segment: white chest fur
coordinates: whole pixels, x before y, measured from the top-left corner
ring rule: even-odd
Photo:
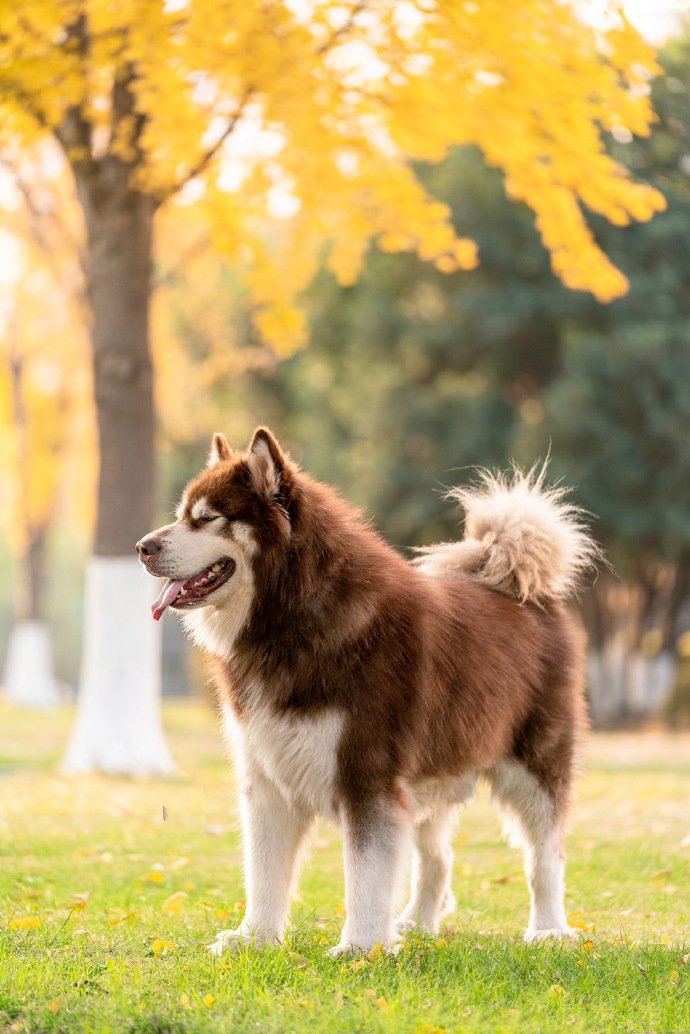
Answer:
[[[240,721],[229,707],[224,709],[223,717],[225,734],[232,747],[241,779],[251,778],[252,768],[257,768],[276,785],[289,804],[301,810],[331,818],[335,817],[334,796],[338,748],[342,732],[343,718],[338,712],[325,711],[316,715],[276,714],[270,706],[257,701],[249,707]]]

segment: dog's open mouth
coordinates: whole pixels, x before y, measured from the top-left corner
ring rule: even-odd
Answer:
[[[225,558],[214,563],[187,580],[168,580],[161,591],[151,608],[154,620],[158,621],[166,609],[170,606],[176,609],[183,609],[196,606],[212,593],[222,586],[233,574],[236,568],[236,562],[231,558]]]

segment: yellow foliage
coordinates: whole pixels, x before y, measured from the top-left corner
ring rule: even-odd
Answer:
[[[9,930],[19,930],[38,929],[41,925],[41,921],[36,915],[29,915],[12,918],[9,923]]]
[[[80,301],[81,283],[72,234],[80,231],[73,191],[64,162],[47,180],[42,167],[46,159],[42,152],[34,152],[17,161],[18,197],[10,199],[0,214],[0,225],[5,234],[4,248],[11,247],[14,258],[12,273],[0,286],[0,304],[5,320],[0,340],[0,515],[10,545],[20,556],[53,520],[57,508],[62,508],[71,524],[90,524],[93,504],[91,493],[96,460],[89,351],[83,307]],[[54,214],[62,210],[64,222]]]
[[[534,209],[539,232],[552,255],[553,271],[571,288],[589,291],[605,302],[625,293],[627,281],[600,250],[585,220],[585,208],[620,225],[649,218],[664,207],[664,198],[649,186],[634,182],[606,153],[602,134],[616,127],[646,135],[653,119],[647,82],[657,71],[653,53],[626,19],[617,0],[608,0],[606,28],[594,30],[577,17],[578,4],[556,0],[413,0],[274,2],[254,4],[239,0],[189,0],[185,3],[152,3],[148,0],[27,0],[0,10],[0,123],[4,139],[28,141],[50,130],[58,135],[72,165],[83,167],[109,153],[131,167],[132,185],[162,201],[174,197],[196,211],[197,222],[229,260],[247,290],[256,328],[267,342],[283,355],[303,342],[306,328],[297,301],[323,258],[343,284],[358,276],[368,241],[376,237],[387,251],[413,250],[445,272],[471,268],[477,260],[473,243],[457,240],[448,210],[427,194],[414,175],[410,160],[437,161],[454,145],[476,144],[490,163],[504,171],[508,192]],[[117,105],[125,81],[134,97],[134,111]]]

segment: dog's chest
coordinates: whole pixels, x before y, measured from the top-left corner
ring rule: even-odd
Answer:
[[[289,804],[328,817],[333,817],[336,810],[335,789],[338,749],[342,732],[343,717],[335,711],[323,711],[313,715],[304,715],[291,712],[276,713],[274,709],[260,700],[248,705],[240,720],[228,707],[224,714],[225,730],[245,778],[251,778],[252,769],[258,768],[280,791]]]

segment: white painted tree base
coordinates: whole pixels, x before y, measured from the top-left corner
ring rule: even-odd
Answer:
[[[175,766],[164,739],[160,713],[161,683],[161,645],[160,628],[152,619],[150,605],[156,594],[156,584],[142,569],[137,559],[129,557],[92,557],[87,565],[81,678],[76,720],[63,764],[63,771],[74,772],[97,770],[112,774],[152,775],[175,771]]]
[[[13,627],[10,636],[3,680],[3,684],[7,700],[14,704],[30,708],[53,708],[60,702],[55,682],[50,635],[47,625],[43,622],[35,620],[20,621]]]

